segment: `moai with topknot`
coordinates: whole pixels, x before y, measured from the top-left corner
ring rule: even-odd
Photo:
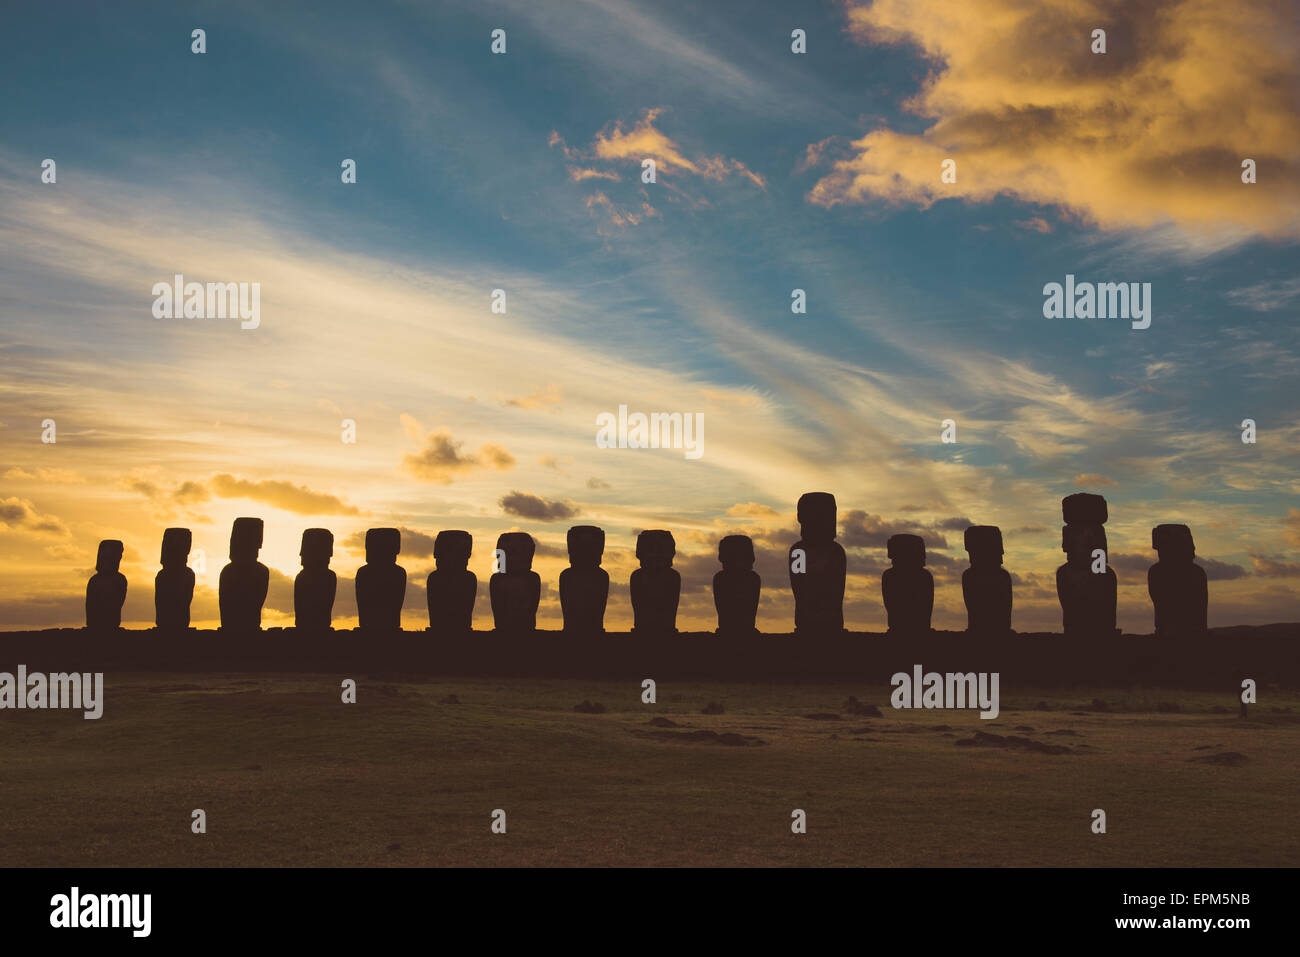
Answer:
[[[970,526],[964,532],[964,545],[970,560],[970,567],[961,574],[963,595],[968,614],[968,633],[1000,636],[1011,632],[1012,583],[1010,574],[1002,567],[1004,551],[1001,530],[995,526]]]
[[[219,607],[222,630],[259,630],[260,616],[267,595],[269,583],[269,569],[257,560],[263,540],[263,522],[260,518],[243,517],[234,519],[231,533],[229,555],[230,561],[222,570],[219,577]]]
[[[489,593],[496,631],[519,634],[535,631],[541,588],[540,577],[531,568],[536,546],[531,535],[521,532],[508,532],[500,535],[497,541],[495,560],[496,569],[489,581]]]
[[[373,528],[367,530],[365,540],[366,563],[357,570],[355,582],[356,598],[360,628],[381,631],[398,631],[401,627],[401,611],[406,593],[407,575],[405,569],[396,563],[400,550],[400,530],[395,528]]]
[[[609,574],[600,566],[605,542],[605,532],[597,526],[574,526],[567,531],[567,542],[570,566],[561,572],[559,578],[560,599],[565,631],[577,633],[602,633],[609,588]]]
[[[1062,530],[1062,548],[1068,561],[1057,569],[1057,589],[1063,615],[1063,631],[1068,636],[1088,636],[1111,635],[1116,634],[1117,590],[1117,577],[1107,562],[1107,542],[1104,524],[1109,517],[1105,499],[1099,495],[1078,493],[1066,497],[1062,502],[1063,517],[1066,523]]]
[[[333,534],[326,528],[310,528],[303,531],[300,549],[301,570],[295,578],[294,589],[295,627],[304,631],[328,631],[331,626],[332,608],[336,597],[337,575],[329,566],[333,551]]]
[[[723,567],[713,578],[713,595],[718,618],[717,634],[724,636],[747,636],[757,634],[756,619],[761,590],[761,577],[754,571],[755,557],[752,538],[741,535],[728,535],[719,541],[718,558]]]
[[[1152,529],[1152,545],[1160,558],[1148,569],[1148,590],[1154,606],[1156,636],[1161,637],[1199,636],[1208,633],[1208,593],[1207,575],[1203,568],[1194,562],[1195,548],[1190,527],[1179,524],[1162,524]]]
[[[121,540],[104,540],[97,545],[96,572],[88,581],[85,604],[87,629],[98,632],[113,631],[121,627],[121,614],[127,591],[127,581],[119,569],[124,550]]]
[[[644,530],[638,536],[635,553],[641,565],[630,576],[630,594],[634,617],[633,631],[648,634],[675,633],[677,612],[680,598],[681,576],[672,566],[675,555],[675,540],[669,530]]]
[[[160,558],[161,569],[155,576],[155,620],[157,629],[184,630],[190,626],[190,611],[195,584],[195,572],[187,566],[188,556],[192,543],[192,532],[185,528],[166,528],[163,534]]]
[[[798,501],[797,512],[801,538],[789,551],[790,582],[795,601],[795,632],[803,634],[838,634],[844,631],[843,608],[846,574],[846,558],[844,550],[835,540],[837,517],[835,497],[822,491],[803,494]]]
[[[426,587],[427,603],[431,630],[451,634],[468,634],[472,628],[472,615],[477,593],[478,581],[476,575],[467,568],[472,552],[472,535],[465,530],[443,530],[435,537],[434,552],[436,567],[427,578]]]
[[[926,562],[924,542],[920,536],[909,534],[896,534],[887,539],[887,554],[893,565],[882,573],[882,592],[887,615],[889,634],[926,634],[930,633],[934,594],[933,575],[924,567]]]

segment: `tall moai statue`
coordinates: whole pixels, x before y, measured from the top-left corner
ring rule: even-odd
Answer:
[[[1057,569],[1057,589],[1063,615],[1063,630],[1066,635],[1083,636],[1112,635],[1116,633],[1117,597],[1117,578],[1107,559],[1107,541],[1104,525],[1108,518],[1107,504],[1103,496],[1087,493],[1075,493],[1061,500],[1065,524],[1062,530],[1062,548],[1068,561]]]
[[[756,618],[761,590],[761,578],[754,569],[755,555],[752,538],[741,535],[727,535],[719,541],[718,558],[723,567],[713,578],[713,595],[718,618],[717,633],[722,636],[749,636],[757,633]]]
[[[489,579],[489,594],[496,631],[519,634],[535,631],[541,588],[540,577],[531,568],[535,552],[535,543],[531,535],[521,532],[508,532],[500,535],[497,542],[495,561],[496,570]]]
[[[680,598],[681,576],[671,565],[675,556],[675,540],[669,530],[644,530],[637,536],[636,554],[641,566],[630,575],[630,595],[634,617],[633,631],[650,634],[676,634],[676,617]]]
[[[843,608],[846,574],[846,557],[843,548],[835,541],[837,520],[836,503],[833,494],[822,492],[809,492],[799,497],[797,509],[801,538],[789,551],[790,582],[795,601],[795,632],[803,634],[838,634],[844,631]]]
[[[104,540],[97,545],[96,572],[88,581],[85,604],[87,630],[100,632],[117,630],[121,625],[121,614],[127,591],[127,581],[119,569],[124,550],[121,540]]]
[[[962,573],[962,591],[968,614],[968,633],[995,636],[1008,635],[1011,631],[1012,597],[1012,583],[1010,574],[1002,567],[1004,552],[1001,530],[996,526],[969,526],[964,532],[964,545],[970,560],[970,566]]]
[[[1203,568],[1194,562],[1195,548],[1190,527],[1179,524],[1162,524],[1152,529],[1152,545],[1160,558],[1148,569],[1148,590],[1154,606],[1156,636],[1161,637],[1196,636],[1208,633],[1208,592],[1207,575]]]
[[[188,556],[192,543],[192,534],[189,529],[172,527],[164,530],[161,547],[160,562],[162,567],[155,577],[155,620],[157,629],[184,630],[190,626],[190,612],[195,584],[195,572],[187,566]]]
[[[609,575],[601,566],[605,541],[605,533],[600,527],[583,525],[570,528],[566,534],[570,566],[559,573],[559,589],[564,631],[578,633],[604,633],[603,618],[606,608],[609,589]]]
[[[933,575],[924,567],[926,562],[924,542],[920,536],[912,534],[896,534],[887,539],[887,554],[893,565],[882,573],[882,592],[887,615],[889,633],[908,635],[926,634],[930,633],[934,596]]]
[[[295,627],[303,631],[328,631],[331,627],[332,609],[337,591],[337,575],[329,566],[333,551],[333,533],[323,528],[310,528],[303,531],[300,549],[301,570],[295,578],[294,589]]]
[[[472,617],[478,586],[477,576],[467,568],[472,552],[472,535],[465,530],[443,530],[436,536],[434,546],[435,570],[430,573],[426,582],[426,593],[431,631],[461,635],[470,633],[472,626]]]
[[[381,631],[398,631],[401,627],[401,612],[406,592],[407,576],[405,569],[396,563],[400,549],[400,530],[396,528],[373,528],[367,530],[365,540],[366,563],[357,570],[355,581],[356,601],[360,628]]]
[[[225,630],[259,630],[260,616],[267,595],[269,583],[269,569],[257,560],[263,540],[263,520],[253,517],[241,517],[234,520],[230,539],[229,562],[222,570],[219,577],[219,604],[221,628]]]

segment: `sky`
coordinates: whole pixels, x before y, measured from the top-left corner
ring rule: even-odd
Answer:
[[[878,0],[874,3],[455,0],[436,3],[25,5],[7,11],[0,58],[0,582],[0,628],[79,626],[98,540],[123,539],[127,626],[149,626],[163,528],[194,529],[195,625],[216,623],[216,584],[235,516],[263,516],[271,584],[263,626],[289,625],[301,530],[324,526],[335,532],[336,626],[356,623],[352,580],[367,527],[402,528],[406,628],[426,626],[424,587],[438,530],[469,529],[480,586],[475,625],[491,627],[486,588],[496,535],[522,529],[537,539],[541,627],[559,627],[558,583],[569,525],[602,525],[611,584],[607,628],[627,628],[636,532],[670,528],[683,581],[679,628],[712,628],[717,539],[751,534],[763,583],[759,628],[788,631],[793,611],[785,563],[801,492],[834,492],[849,575],[844,613],[851,630],[884,630],[880,585],[889,534],[921,533],[936,582],[935,627],[964,628],[962,530],[971,523],[1002,527],[1019,630],[1059,629],[1060,498],[1078,490],[1106,495],[1121,626],[1152,630],[1146,583],[1152,525],[1186,522],[1210,580],[1210,625],[1300,621],[1300,326],[1300,26],[1290,3]],[[1149,329],[1121,319],[1045,318],[1044,286],[1077,281],[1151,283]],[[154,317],[154,284],[186,281],[259,283],[260,321]],[[597,417],[619,409],[703,416],[703,451],[599,447]],[[192,53],[193,29],[205,30],[206,53]],[[1256,442],[1242,442],[1242,420],[1256,421]]]

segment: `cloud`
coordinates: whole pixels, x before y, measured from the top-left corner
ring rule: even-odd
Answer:
[[[69,532],[65,525],[56,517],[41,514],[30,500],[13,497],[0,500],[0,524],[11,530],[66,536]]]
[[[727,516],[747,518],[766,518],[777,517],[779,513],[769,506],[754,502],[738,503],[727,509]]]
[[[57,468],[40,468],[30,471],[17,467],[13,467],[6,470],[1,477],[10,481],[36,481],[47,484],[78,484],[83,483],[87,480],[77,473],[67,469]]]
[[[464,443],[453,439],[449,431],[442,429],[427,435],[424,440],[424,446],[418,453],[404,455],[401,467],[418,477],[448,485],[459,476],[480,468],[507,470],[516,465],[515,458],[503,447],[496,444],[485,444],[475,453],[464,454],[460,451]]]
[[[210,479],[209,488],[212,493],[223,498],[245,498],[298,514],[361,515],[360,510],[332,494],[313,491],[305,486],[297,486],[282,480],[254,480],[238,479],[227,473],[221,473]],[[186,488],[192,496],[200,494],[195,483],[186,482],[178,489],[176,495],[178,499]]]
[[[427,534],[404,526],[399,526],[401,555],[409,557],[424,558],[432,557],[434,553],[434,544],[436,536]],[[358,531],[350,534],[341,543],[342,547],[357,552],[364,553],[366,532]]]
[[[1300,545],[1300,508],[1290,508],[1284,521],[1284,534],[1288,542],[1295,545]]]
[[[1114,486],[1118,484],[1115,480],[1103,475],[1095,473],[1082,473],[1074,477],[1072,484],[1079,486]]]
[[[516,491],[512,491],[501,499],[499,503],[506,514],[541,521],[556,521],[571,518],[578,514],[578,509],[572,502],[548,501],[532,494]]]
[[[597,477],[590,477],[586,483],[588,489],[607,489],[612,488],[611,484]]]
[[[552,383],[523,397],[505,399],[503,405],[525,409],[538,409],[560,404],[563,400],[563,389],[557,384]]]
[[[896,534],[918,534],[923,537],[928,548],[947,548],[947,540],[936,528],[909,522],[902,523],[886,520],[881,516],[861,510],[851,510],[845,514],[840,523],[841,528],[839,540],[846,547],[884,548],[889,538]]]
[[[1296,56],[1298,21],[1290,0],[1260,0],[1247,14],[1211,0],[1097,6],[1088,0],[1056,0],[1030,5],[1014,0],[877,0],[848,7],[848,31],[865,43],[913,45],[932,67],[919,92],[903,104],[906,110],[933,123],[920,134],[879,128],[852,142],[853,155],[835,163],[808,196],[822,206],[873,201],[928,206],[948,196],[985,204],[1000,195],[1060,208],[1068,215],[1108,231],[1174,225],[1184,233],[1238,232],[1285,239],[1299,236],[1300,163],[1294,150],[1300,65]],[[1088,34],[1094,23],[1106,27],[1109,52],[1093,55]],[[1259,183],[1242,185],[1240,163],[1247,156],[1258,163]],[[956,160],[956,183],[940,182],[940,163],[949,158]]]
[[[1300,279],[1291,279],[1283,281],[1264,282],[1232,290],[1225,293],[1224,298],[1232,304],[1255,311],[1264,312],[1274,311],[1282,308],[1300,295]]]
[[[658,173],[677,173],[682,172],[717,181],[738,174],[764,190],[767,185],[762,176],[751,171],[740,161],[719,156],[698,156],[693,160],[684,155],[679,144],[655,127],[655,121],[666,111],[662,107],[645,110],[639,119],[629,130],[618,120],[595,135],[591,153],[598,159],[609,161],[633,161],[639,166],[644,158],[655,158]]]
[[[1250,555],[1255,567],[1255,574],[1261,577],[1270,578],[1293,577],[1300,576],[1300,563],[1286,562],[1282,556]]]

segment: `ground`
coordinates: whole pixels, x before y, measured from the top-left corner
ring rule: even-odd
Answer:
[[[109,675],[104,716],[97,722],[64,710],[0,712],[0,866],[48,865],[279,866],[463,865],[1294,866],[1300,863],[1300,831],[1295,826],[1295,785],[1300,764],[1300,695],[1267,690],[1243,720],[1233,699],[1198,691],[1075,689],[1004,695],[998,720],[981,720],[976,711],[893,710],[884,691],[856,685],[685,684],[659,686],[657,704],[642,704],[640,682],[450,679],[358,674],[357,704],[341,703],[340,675]],[[881,717],[850,713],[849,695],[880,708]],[[207,834],[191,833],[191,810],[206,811]],[[806,811],[807,834],[791,833],[792,810]],[[490,831],[493,809],[506,811],[506,834]],[[1107,833],[1090,830],[1095,808],[1106,811]],[[583,701],[605,708],[600,714],[573,710]]]

